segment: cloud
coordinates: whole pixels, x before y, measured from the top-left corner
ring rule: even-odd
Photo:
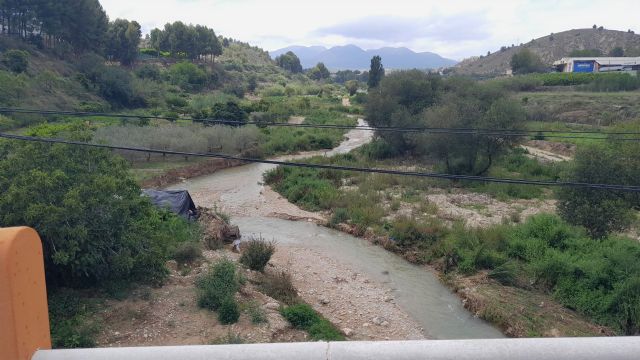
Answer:
[[[488,29],[489,25],[484,15],[467,13],[450,16],[433,16],[416,18],[402,17],[373,16],[318,29],[314,33],[319,36],[340,36],[351,39],[388,42],[401,42],[405,43],[422,39],[426,39],[439,42],[456,41],[484,40],[490,37]]]

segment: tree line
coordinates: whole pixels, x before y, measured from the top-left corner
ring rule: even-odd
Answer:
[[[83,51],[90,50],[94,51],[99,50],[103,44],[103,40],[108,28],[108,17],[98,0],[0,0],[0,33],[20,37],[26,40],[30,40],[44,46],[53,47],[63,43],[68,43],[76,49]]]
[[[174,57],[187,58],[194,61],[202,56],[210,57],[213,62],[215,56],[222,55],[222,46],[218,38],[213,30],[205,26],[197,25],[187,25],[179,21],[166,24],[163,29],[155,29],[150,32],[150,41],[152,48],[159,52],[168,52]]]

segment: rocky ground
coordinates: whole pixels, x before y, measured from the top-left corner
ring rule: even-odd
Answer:
[[[424,339],[423,329],[397,305],[389,289],[350,268],[312,249],[294,246],[279,248],[272,261],[278,268],[286,268],[293,276],[293,280],[300,296],[345,333],[352,340],[403,340]]]

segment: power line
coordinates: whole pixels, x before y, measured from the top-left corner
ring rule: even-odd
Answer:
[[[539,135],[545,138],[597,140],[628,141],[640,141],[640,138],[604,137],[608,136],[640,135],[640,132],[614,132],[580,131],[540,130],[498,129],[474,128],[450,128],[428,127],[391,127],[355,126],[332,124],[294,124],[282,122],[237,121],[206,118],[200,119],[189,117],[180,118],[146,115],[105,113],[26,109],[12,108],[0,108],[0,113],[8,113],[75,116],[80,117],[84,116],[116,118],[121,119],[157,119],[173,121],[182,120],[211,124],[234,125],[252,125],[270,127],[312,128],[327,129],[373,131],[386,132],[415,133],[420,132],[438,134],[475,135],[517,137],[523,137]],[[601,136],[588,136],[554,135],[552,134],[576,134],[587,135],[592,134]]]
[[[117,146],[58,139],[33,137],[0,133],[0,138],[3,138],[22,141],[81,146],[106,149],[174,155],[226,159],[254,163],[259,163],[293,167],[309,168],[367,173],[371,173],[451,180],[461,180],[510,184],[583,188],[632,192],[640,192],[640,186],[570,182],[545,181],[489,177],[435,173],[411,172],[386,169],[331,165],[303,163],[284,161],[258,159],[215,153],[200,153],[153,149],[138,147]]]

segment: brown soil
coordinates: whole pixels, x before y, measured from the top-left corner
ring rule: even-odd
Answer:
[[[177,183],[185,179],[211,174],[223,169],[224,169],[245,164],[239,161],[222,159],[212,159],[192,165],[169,170],[162,174],[144,181],[141,186],[145,188],[151,187],[158,188],[164,187],[171,184]]]
[[[531,148],[550,153],[554,155],[562,160],[571,160],[575,154],[576,150],[576,145],[574,144],[563,143],[546,141],[542,140],[530,140],[525,145],[526,148]]]
[[[140,288],[129,298],[123,301],[111,300],[106,302],[104,308],[98,315],[103,325],[97,340],[97,346],[147,346],[188,345],[224,343],[230,335],[249,343],[306,341],[307,335],[302,331],[293,329],[278,312],[277,301],[257,291],[250,283],[246,284],[236,296],[238,301],[245,304],[254,301],[266,312],[268,323],[254,325],[246,313],[242,313],[238,323],[231,325],[222,325],[218,322],[216,313],[197,307],[195,280],[201,273],[205,272],[210,262],[221,257],[232,255],[226,251],[204,251],[204,261],[190,268],[181,270],[173,269],[167,282],[160,288]],[[180,274],[189,271],[187,275]]]

